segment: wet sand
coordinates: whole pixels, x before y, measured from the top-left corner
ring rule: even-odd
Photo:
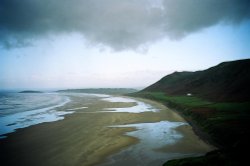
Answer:
[[[181,122],[185,122],[183,118],[178,115],[161,104],[151,101],[142,99],[139,101],[147,103],[158,109],[158,112],[129,113],[125,112],[105,112],[105,108],[116,108],[131,107],[137,104],[133,102],[128,103],[118,102],[110,102],[91,96],[83,97],[71,96],[72,101],[64,106],[56,109],[59,111],[75,110],[75,113],[66,115],[64,120],[48,123],[44,123],[26,128],[20,129],[16,132],[8,134],[6,139],[0,139],[0,156],[1,161],[0,165],[27,165],[48,166],[75,165],[80,166],[101,165],[118,165],[120,159],[114,164],[114,158],[117,154],[121,154],[121,158],[126,157],[126,153],[122,154],[123,151],[134,147],[142,142],[139,139],[128,134],[137,129],[134,127],[107,127],[111,126],[144,123],[150,123],[164,121]],[[213,147],[205,143],[196,136],[190,126],[184,125],[175,129],[182,134],[183,138],[175,144],[161,147],[153,150],[163,153],[178,153],[182,155],[172,156],[177,159],[185,154],[192,156],[203,154],[213,149]],[[134,160],[129,158],[126,163],[125,159],[123,164],[128,164]],[[113,160],[113,164],[110,164],[110,160]],[[132,165],[140,165],[138,162]],[[157,165],[157,163],[152,163],[152,165]]]

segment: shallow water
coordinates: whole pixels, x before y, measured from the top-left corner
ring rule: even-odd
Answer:
[[[121,112],[134,113],[151,112],[157,112],[160,110],[155,108],[149,104],[142,102],[134,99],[123,97],[109,97],[101,99],[103,100],[111,102],[119,102],[132,103],[136,103],[136,105],[131,107],[119,108],[105,108],[103,112]]]
[[[76,108],[71,108],[66,110],[79,110],[89,108],[87,107],[78,107]]]
[[[119,125],[109,126],[107,127],[130,128],[134,128],[137,130],[125,134],[129,136],[139,139],[139,143],[131,146],[125,149],[120,152],[109,157],[107,162],[100,166],[117,166],[115,165],[123,166],[127,165],[144,166],[161,165],[168,160],[181,157],[187,157],[201,155],[195,151],[186,153],[181,151],[177,153],[175,152],[164,152],[160,149],[164,147],[166,148],[169,146],[178,146],[179,142],[184,141],[181,139],[185,139],[183,133],[175,129],[184,125],[188,125],[187,123],[181,122],[159,121],[161,122],[147,123],[130,124],[124,125]],[[135,103],[136,105],[131,107],[119,108],[105,108],[103,112],[119,113],[117,112],[137,113],[150,112],[159,112],[160,110],[151,105],[134,99],[123,97],[110,97],[101,99],[110,102],[126,102]]]
[[[123,165],[123,163],[135,165],[161,165],[170,158],[173,158],[177,156],[183,155],[184,156],[188,154],[172,153],[164,153],[156,150],[164,146],[168,145],[172,145],[178,143],[182,138],[183,140],[183,135],[179,132],[175,130],[178,127],[184,125],[188,125],[187,123],[179,122],[159,121],[161,122],[149,123],[144,123],[134,124],[122,125],[108,126],[111,127],[132,127],[138,130],[126,133],[126,135],[137,138],[141,141],[137,144],[132,146],[109,158],[108,162],[102,165]]]
[[[107,96],[107,97],[102,99],[102,100],[110,102],[138,102],[136,100],[129,98],[123,97],[119,97]]]
[[[183,125],[187,125],[187,123],[179,122],[159,121],[161,122],[149,123],[130,124],[126,125],[120,125],[108,126],[111,127],[133,127],[137,129],[136,131],[129,132],[125,135],[136,137],[142,140],[141,143],[145,144],[148,148],[153,149],[159,148],[165,145],[169,144],[173,144],[177,142],[178,140],[182,138],[182,135],[174,129],[178,127]]]

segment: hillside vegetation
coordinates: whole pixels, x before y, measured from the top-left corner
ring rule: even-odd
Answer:
[[[169,95],[186,95],[188,92],[196,96],[214,101],[233,101],[231,102],[240,101],[250,101],[250,59],[246,60],[241,60],[230,62],[224,62],[216,66],[203,71],[189,72],[175,72],[172,74],[166,76],[154,84],[144,89],[143,92],[163,92]]]
[[[203,71],[191,72],[176,72],[166,76],[154,84],[137,93],[131,94],[133,96],[146,98],[158,101],[174,109],[184,117],[194,128],[197,133],[202,137],[217,146],[220,149],[209,153],[205,156],[170,161],[165,164],[167,166],[203,165],[238,165],[243,163],[247,158],[245,152],[249,150],[250,146],[249,142],[250,138],[250,86],[250,59],[242,60],[222,63],[216,66]]]

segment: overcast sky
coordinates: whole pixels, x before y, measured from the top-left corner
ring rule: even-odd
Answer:
[[[45,89],[111,87],[144,87],[150,85],[164,76],[174,71],[189,71],[202,70],[224,61],[250,58],[250,0],[244,0],[119,0],[20,0],[0,0],[0,89]]]

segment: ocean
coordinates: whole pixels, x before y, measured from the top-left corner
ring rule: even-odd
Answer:
[[[63,119],[65,114],[73,113],[73,111],[56,111],[55,108],[62,106],[69,102],[70,98],[68,96],[58,93],[26,93],[4,92],[0,92],[0,138],[5,138],[4,134],[7,134],[13,132],[19,128],[24,128],[33,125],[45,122],[51,122]]]

